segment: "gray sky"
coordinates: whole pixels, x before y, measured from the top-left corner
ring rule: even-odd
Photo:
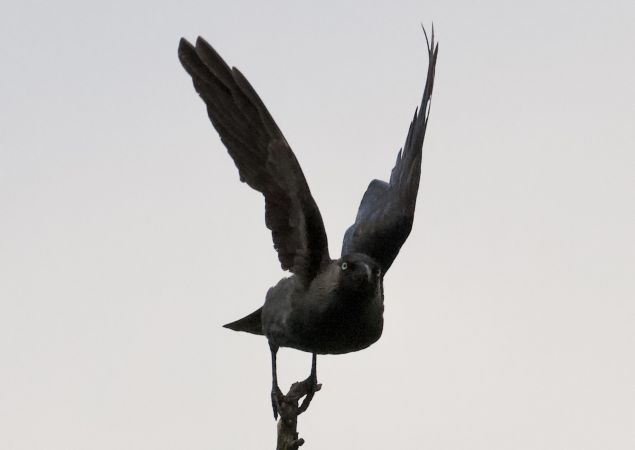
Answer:
[[[242,184],[176,56],[178,38],[204,35],[230,64],[238,66],[257,89],[297,154],[324,218],[332,255],[338,255],[344,230],[352,223],[361,196],[371,178],[387,178],[423,89],[427,61],[420,23],[435,23],[440,50],[431,119],[424,148],[423,173],[414,230],[385,280],[385,334],[377,344],[357,354],[318,358],[318,375],[324,386],[299,424],[308,449],[330,448],[509,449],[631,449],[635,447],[635,151],[635,58],[635,7],[632,1],[405,1],[401,2],[185,1],[172,3],[114,1],[102,2],[5,2],[0,8],[0,446],[5,450],[272,449],[275,430],[269,402],[270,370],[266,340],[220,328],[262,304],[266,290],[283,275],[264,224],[262,197]],[[310,355],[283,349],[279,369],[282,386],[308,375]]]

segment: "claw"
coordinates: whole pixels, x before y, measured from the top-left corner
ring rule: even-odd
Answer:
[[[282,403],[284,397],[282,393],[278,387],[277,386],[271,390],[271,398],[272,406],[273,410],[274,420],[278,420],[278,412],[280,408],[280,404]]]
[[[316,391],[320,390],[321,386],[317,381],[317,377],[312,374],[312,375],[302,382],[307,385],[307,393],[301,404],[298,409],[298,414],[305,412],[308,408]]]

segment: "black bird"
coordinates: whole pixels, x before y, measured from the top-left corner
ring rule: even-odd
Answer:
[[[345,233],[341,258],[333,260],[329,255],[327,237],[321,215],[298,162],[287,141],[253,88],[239,70],[229,66],[203,38],[199,37],[194,46],[182,37],[177,54],[183,66],[192,78],[195,89],[206,104],[209,118],[238,168],[240,179],[265,197],[265,223],[272,233],[273,241],[282,269],[291,271],[293,275],[280,281],[267,292],[264,305],[244,318],[225,325],[229,329],[267,336],[272,358],[272,402],[275,416],[282,395],[278,387],[276,372],[276,353],[280,347],[289,347],[312,353],[312,366],[309,380],[313,388],[301,408],[305,409],[317,385],[316,354],[340,354],[364,349],[380,339],[383,327],[383,279],[411,230],[420,178],[422,149],[428,118],[438,50],[433,29],[430,42],[425,34],[429,61],[423,97],[410,125],[404,147],[399,152],[388,183],[378,180],[371,181],[363,197],[354,223]]]

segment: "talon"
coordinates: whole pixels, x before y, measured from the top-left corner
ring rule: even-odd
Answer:
[[[307,387],[307,391],[312,394],[316,392],[321,389],[321,384],[318,383],[316,374],[312,374],[303,381],[308,385]]]
[[[278,416],[278,412],[280,408],[280,404],[282,403],[284,397],[282,393],[278,387],[275,388],[271,390],[271,398],[272,406],[273,410],[274,420],[277,420]]]
[[[317,382],[317,377],[312,375],[307,378],[304,382],[307,386],[307,392],[305,397],[300,405],[298,409],[298,414],[305,412],[308,408],[314,396],[315,392],[319,391],[322,385]]]

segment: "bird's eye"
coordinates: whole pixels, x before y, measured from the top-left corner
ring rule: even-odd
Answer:
[[[347,270],[348,266],[347,262],[343,262],[341,265],[341,269],[343,270]]]

